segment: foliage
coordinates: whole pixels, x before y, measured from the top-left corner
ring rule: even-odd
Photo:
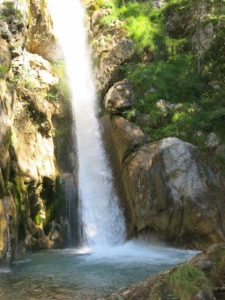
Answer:
[[[136,97],[136,101],[130,111],[124,112],[124,117],[129,117],[130,112],[134,111],[138,114],[150,115],[150,122],[137,122],[146,133],[150,134],[152,140],[174,135],[199,146],[203,148],[208,132],[213,131],[217,133],[221,139],[225,141],[224,127],[225,123],[225,57],[224,53],[225,33],[225,1],[217,0],[213,1],[206,0],[204,8],[201,0],[168,0],[161,9],[153,9],[152,1],[142,2],[112,1],[108,0],[106,7],[111,7],[111,16],[104,17],[101,23],[106,23],[117,17],[124,21],[127,32],[127,37],[133,39],[139,56],[131,62],[123,64],[119,68],[121,78],[127,77],[133,84]],[[192,37],[197,27],[202,28],[209,23],[213,23],[215,35],[210,48],[202,54],[200,73],[198,67],[198,53],[192,42]],[[170,16],[183,17],[187,14],[190,18],[187,24],[192,24],[192,29],[181,36],[172,37],[167,34],[165,25]],[[182,103],[183,110],[175,110],[170,114],[164,117],[161,111],[157,108],[156,103],[160,98],[172,103]],[[142,61],[142,56],[150,53],[150,59],[146,62]],[[200,19],[198,15],[200,10],[203,12]],[[201,130],[201,135],[195,134]]]
[[[5,76],[8,72],[8,68],[6,66],[2,65],[0,67],[0,79],[5,77]]]
[[[47,99],[46,97],[47,100],[53,99],[51,100],[59,101],[61,97],[62,98],[66,100],[69,100],[71,97],[71,93],[67,76],[66,72],[66,68],[65,61],[63,60],[55,60],[51,62],[51,63],[53,70],[55,73],[59,78],[59,84],[56,86],[55,87],[53,92],[50,91],[47,95]]]
[[[185,300],[192,299],[195,293],[196,293],[200,290],[205,291],[205,292],[210,294],[211,292],[212,285],[210,281],[205,275],[203,272],[190,265],[186,264],[174,268],[169,274],[167,274],[165,278],[167,283],[174,294],[171,295],[177,295],[179,300]]]
[[[40,214],[38,214],[34,217],[34,221],[37,226],[38,226],[42,223],[41,222]]]
[[[2,19],[9,23],[11,21],[12,17],[16,18],[19,22],[22,22],[23,18],[22,12],[19,9],[15,8],[14,2],[9,1],[5,1],[4,3],[3,1],[2,7],[0,13],[0,15]]]
[[[126,69],[126,75],[132,83],[136,91],[137,100],[136,105],[141,112],[149,112],[156,100],[161,99],[167,100],[173,103],[188,102],[194,103],[192,102],[198,101],[199,97],[205,90],[208,86],[204,82],[203,76],[199,76],[196,71],[194,57],[191,55],[177,55],[166,61],[154,62],[145,66],[141,64],[127,64]],[[184,64],[188,68],[185,70],[183,69]]]

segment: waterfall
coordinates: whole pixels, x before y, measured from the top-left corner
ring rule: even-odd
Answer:
[[[84,21],[85,15],[84,10],[79,0],[69,0],[61,1],[49,0],[49,6],[53,19],[54,27],[54,31],[60,42],[62,47],[66,62],[67,72],[71,86],[73,111],[76,135],[78,163],[78,186],[79,200],[78,207],[81,244],[87,246],[100,246],[115,245],[123,243],[125,239],[125,224],[124,217],[118,205],[118,199],[114,190],[112,179],[112,175],[101,138],[100,126],[97,118],[98,108],[96,101],[95,89],[91,72],[89,56],[87,49],[86,32],[84,25]]]
[[[76,189],[73,176],[70,174],[64,174],[61,179],[60,183],[62,187],[62,190],[65,204],[64,211],[65,209],[64,216],[64,220],[66,224],[67,230],[66,239],[66,243],[67,247],[71,248],[72,247],[77,246],[77,223],[76,221],[78,217],[77,216],[77,196]]]
[[[4,198],[4,207],[6,215],[6,219],[7,233],[7,242],[6,257],[6,261],[9,262],[11,258],[12,251],[11,250],[11,244],[10,227],[10,218],[8,214],[8,209],[7,200],[8,199]]]

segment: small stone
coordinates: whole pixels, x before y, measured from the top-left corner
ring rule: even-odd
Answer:
[[[220,141],[216,134],[212,132],[208,135],[207,139],[206,143],[205,143],[208,148],[212,150],[214,150],[219,147],[220,143]]]

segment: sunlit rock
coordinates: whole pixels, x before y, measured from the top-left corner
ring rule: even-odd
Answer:
[[[131,85],[127,79],[123,79],[125,80],[116,83],[110,88],[105,96],[104,101],[104,105],[106,110],[111,114],[120,114],[131,107],[134,102],[135,98],[133,90]]]
[[[132,40],[124,39],[123,39],[105,56],[101,56],[100,59],[99,65],[96,65],[94,71],[96,75],[96,86],[97,90],[106,90],[109,85],[114,83],[116,81],[118,73],[118,66],[127,60],[131,59],[131,58],[134,54],[134,45]]]
[[[146,138],[140,127],[129,121],[121,117],[117,116],[116,116],[112,118],[112,125],[115,144],[119,155],[120,161],[121,162],[123,162],[126,157],[131,153],[136,150],[136,148],[146,141]]]
[[[48,8],[46,0],[38,0],[34,1],[30,1],[29,18],[29,27],[27,33],[28,40],[26,46],[27,51],[38,54],[45,58],[50,59],[52,58],[52,47],[56,44],[56,40],[53,34],[53,26],[51,17]]]
[[[175,138],[168,138],[160,141],[147,144],[142,147],[136,152],[130,155],[125,162],[124,178],[131,208],[133,213],[133,219],[139,233],[145,237],[152,236],[156,236],[160,239],[176,245],[197,248],[201,248],[210,244],[225,241],[225,223],[221,214],[225,208],[225,204],[223,200],[223,193],[225,186],[223,180],[216,177],[213,171],[213,169],[201,162],[197,149],[192,145]]]
[[[46,89],[50,86],[58,85],[59,80],[57,76],[53,72],[51,64],[47,60],[43,59],[40,55],[30,53],[25,50],[20,55],[15,57],[12,62],[13,68],[15,73],[17,77],[18,83],[23,84],[27,87],[31,89],[37,88],[40,89]]]

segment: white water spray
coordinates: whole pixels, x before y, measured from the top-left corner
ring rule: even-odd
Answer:
[[[79,166],[78,176],[79,198],[79,212],[81,237],[83,245],[94,247],[99,246],[115,245],[123,243],[125,239],[125,223],[123,215],[118,206],[118,200],[113,188],[112,179],[112,175],[109,167],[101,138],[100,127],[97,117],[97,110],[95,88],[93,83],[88,52],[86,45],[86,31],[84,27],[84,11],[79,0],[69,0],[61,1],[49,0],[49,5],[54,24],[54,30],[62,46],[73,96],[73,111],[75,120],[78,160]]]

